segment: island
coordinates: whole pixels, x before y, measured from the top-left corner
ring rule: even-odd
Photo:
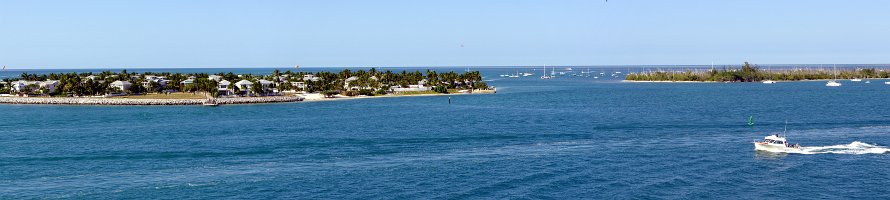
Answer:
[[[212,74],[202,73],[145,72],[141,73],[130,72],[123,70],[119,72],[105,71],[98,73],[60,73],[36,74],[22,73],[19,78],[0,80],[0,104],[65,104],[88,105],[209,105],[267,103],[384,97],[496,93],[496,88],[486,85],[478,71],[470,71],[459,73],[452,71],[440,73],[432,70],[393,72],[389,70],[379,72],[375,67],[366,71],[345,69],[339,72],[299,72],[274,70],[269,75],[222,73]]]
[[[771,81],[795,81],[818,80],[843,79],[886,79],[890,77],[887,70],[880,70],[873,68],[858,68],[854,69],[838,70],[831,68],[820,68],[816,69],[804,68],[797,68],[777,70],[764,70],[762,67],[745,62],[741,67],[723,67],[723,69],[714,68],[705,70],[699,70],[649,71],[634,73],[629,73],[625,78],[625,82],[748,82]]]

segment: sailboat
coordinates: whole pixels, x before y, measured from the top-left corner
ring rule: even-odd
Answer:
[[[836,79],[836,74],[837,76],[836,69],[836,65],[834,65],[834,80],[828,81],[826,84],[826,86],[831,87],[837,87],[841,86],[841,83],[837,82]]]
[[[550,79],[551,77],[546,74],[546,65],[544,65],[544,70],[541,77],[539,78],[544,79]]]
[[[762,83],[767,84],[772,84],[777,82],[772,80],[771,65],[768,67],[768,72],[770,76],[770,78],[768,79],[763,81]]]

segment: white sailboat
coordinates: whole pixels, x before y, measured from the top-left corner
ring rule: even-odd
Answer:
[[[544,65],[544,70],[541,77],[539,78],[544,79],[550,79],[551,77],[546,74],[546,65]]]
[[[836,74],[837,76],[836,69],[836,65],[834,65],[834,80],[828,81],[826,84],[826,86],[831,87],[837,87],[841,86],[841,83],[837,82],[836,79]]]
[[[768,79],[763,81],[762,83],[767,84],[773,84],[777,82],[772,80],[771,65],[768,67],[768,73],[770,74],[770,78]]]

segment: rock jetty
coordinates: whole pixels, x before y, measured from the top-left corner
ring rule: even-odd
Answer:
[[[71,97],[0,97],[0,104],[57,104],[80,105],[202,105],[207,99],[135,99],[119,98]],[[249,97],[227,98],[218,98],[214,100],[218,104],[245,104],[268,103],[290,102],[303,101],[304,97],[294,96],[272,96],[268,97]]]

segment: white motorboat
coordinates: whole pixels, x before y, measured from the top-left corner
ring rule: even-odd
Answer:
[[[854,79],[849,79],[853,82],[860,82],[863,80],[858,78],[852,78]]]
[[[886,82],[885,83],[885,84],[890,85],[890,81]]]
[[[772,80],[771,66],[770,64],[768,71],[770,77],[768,77],[770,78],[761,82],[764,84],[773,84],[777,82]]]
[[[791,144],[787,141],[785,137],[778,135],[780,134],[771,135],[767,136],[761,141],[754,142],[754,146],[755,150],[763,151],[776,152],[792,152],[801,151],[801,148],[799,144]]]

